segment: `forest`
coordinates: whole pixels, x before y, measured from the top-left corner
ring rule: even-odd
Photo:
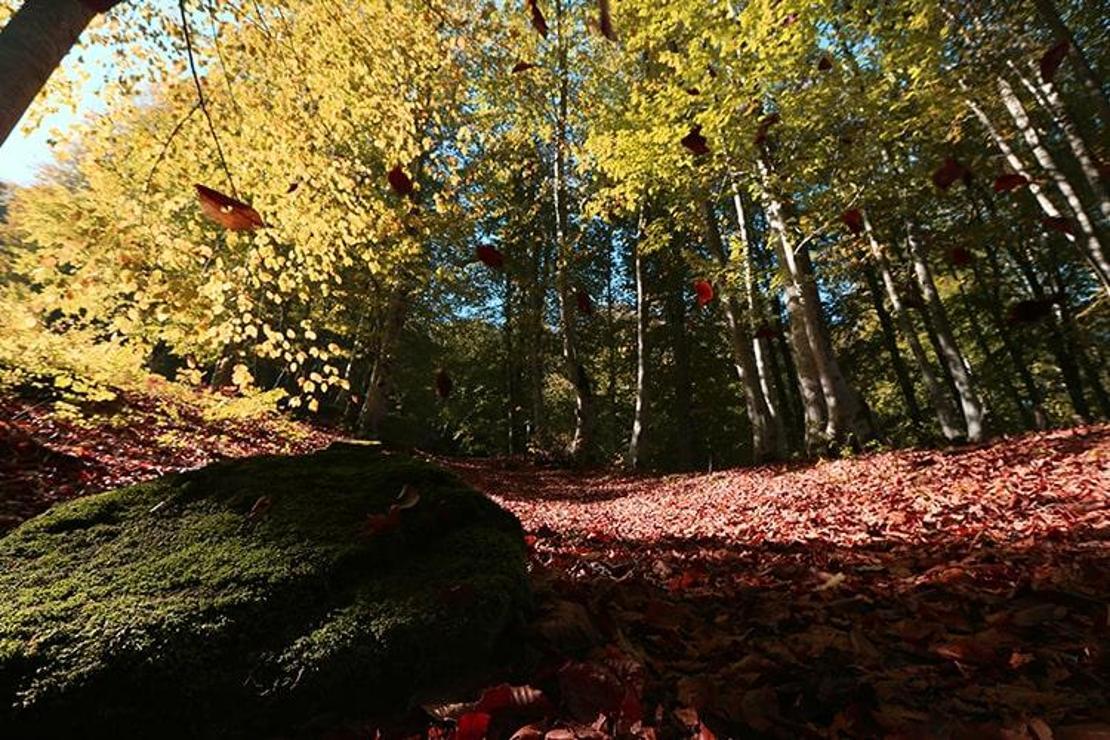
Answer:
[[[193,737],[665,738],[670,737],[1106,737],[1110,551],[1110,101],[1102,73],[1110,56],[1106,7],[1078,0],[713,0],[0,0],[0,142],[70,109],[82,114],[49,138],[52,160],[29,182],[0,182],[0,568],[0,736],[57,737],[95,714],[92,736]],[[404,692],[404,717],[354,693],[351,683]],[[188,687],[167,715],[160,693],[176,675]],[[414,658],[421,623],[436,637]],[[436,618],[405,615],[431,598]],[[203,642],[215,657],[185,657]]]

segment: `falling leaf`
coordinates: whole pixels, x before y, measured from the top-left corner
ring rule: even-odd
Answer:
[[[1011,324],[1028,324],[1035,323],[1051,316],[1053,300],[1048,298],[1041,299],[1029,299],[1016,302],[1009,307],[1006,320]]]
[[[476,711],[492,714],[505,710],[541,714],[546,713],[551,709],[551,705],[542,691],[530,686],[515,686],[505,683],[486,689],[477,704]]]
[[[538,0],[527,0],[531,15],[531,22],[534,29],[546,40],[548,33],[548,26],[544,16],[538,4]]]
[[[610,0],[598,0],[600,30],[603,36],[607,39],[615,42],[617,38],[612,22],[610,4]]]
[[[932,181],[935,186],[942,191],[947,191],[952,184],[959,180],[963,180],[965,184],[969,184],[971,177],[971,172],[965,167],[952,157],[947,157],[944,161],[942,165],[935,170],[932,175]]]
[[[696,296],[698,306],[703,307],[714,299],[714,291],[710,282],[704,279],[699,279],[694,282],[694,289]]]
[[[696,156],[702,156],[709,153],[709,149],[706,138],[701,133],[701,125],[695,125],[686,136],[681,139],[681,144]]]
[[[404,197],[410,195],[414,190],[413,182],[400,165],[397,165],[388,172],[388,181],[393,190],[400,196]]]
[[[266,515],[272,507],[272,499],[268,496],[260,496],[254,503],[247,516],[248,521],[256,521]]]
[[[300,182],[294,181],[288,187],[286,193],[288,195],[295,193],[300,187]]]
[[[831,59],[828,55],[822,55],[818,61],[817,66],[818,71],[830,71],[833,67],[833,63]]]
[[[973,255],[966,247],[960,246],[956,246],[949,249],[946,254],[948,262],[954,266],[959,267],[963,267],[972,264],[973,260]]]
[[[231,231],[250,231],[264,226],[261,216],[255,209],[243,202],[200,184],[196,184],[195,187],[202,211],[209,219]]]
[[[437,370],[435,377],[435,388],[437,396],[441,399],[445,399],[449,397],[453,389],[453,380],[443,368]]]
[[[419,503],[420,499],[420,493],[416,488],[408,484],[404,484],[392,508],[399,510],[411,509]]]
[[[1041,222],[1046,228],[1074,237],[1075,233],[1074,227],[1071,220],[1063,217],[1047,217],[1041,219]]]
[[[864,225],[863,215],[861,209],[851,209],[844,211],[841,215],[841,220],[853,234],[859,234],[863,231]]]
[[[458,717],[454,740],[485,740],[489,727],[491,717],[488,713],[482,712],[471,712]]]
[[[588,292],[583,289],[578,289],[576,295],[576,299],[578,310],[583,316],[591,316],[593,313],[593,302]]]
[[[1028,177],[1018,174],[1011,173],[998,176],[993,183],[993,190],[997,193],[1010,192],[1029,183]]]
[[[502,253],[494,247],[487,245],[480,245],[476,251],[477,257],[482,263],[491,268],[499,270],[503,268],[504,264],[504,257]]]
[[[525,72],[538,67],[539,65],[532,63],[523,61],[519,61],[512,67],[511,72],[514,74]]]
[[[1066,56],[1069,50],[1069,44],[1066,39],[1049,48],[1041,57],[1039,61],[1039,66],[1042,80],[1046,83],[1052,83],[1056,73]]]
[[[759,145],[766,141],[770,127],[780,122],[782,118],[778,112],[773,112],[759,119],[756,133],[754,139],[754,144]]]

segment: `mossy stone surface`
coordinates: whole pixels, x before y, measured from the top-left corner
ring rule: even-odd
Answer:
[[[420,688],[446,683],[486,660],[497,641],[519,618],[529,598],[520,525],[514,517],[439,468],[369,446],[342,444],[305,457],[268,457],[228,462],[60,505],[0,538],[0,737],[254,737],[297,726],[314,716],[345,716],[398,705]],[[405,483],[421,492],[419,504],[403,511],[399,528],[366,537],[366,517],[386,512]],[[252,519],[247,515],[262,495],[272,502],[266,514]]]

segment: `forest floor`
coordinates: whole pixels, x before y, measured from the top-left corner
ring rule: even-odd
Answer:
[[[540,610],[529,636],[533,660],[503,677],[514,684],[477,692],[471,705],[419,709],[381,737],[408,736],[421,721],[431,737],[480,738],[490,720],[489,737],[546,738],[794,737],[1017,738],[1072,740],[1110,736],[1110,424],[1031,434],[976,447],[888,452],[845,460],[785,464],[704,474],[657,476],[563,470],[515,458],[438,460],[519,516],[525,528]],[[233,421],[191,403],[136,395],[120,399],[128,413],[82,421],[28,401],[0,400],[0,533],[57,501],[199,465],[222,457],[313,449],[327,444],[334,435],[268,416]],[[465,718],[456,732],[428,720],[425,710],[439,717]],[[375,737],[364,722],[331,737]]]

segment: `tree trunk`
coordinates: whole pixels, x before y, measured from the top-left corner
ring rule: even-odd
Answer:
[[[1086,399],[1081,374],[1067,333],[1067,327],[1063,327],[1053,314],[1050,318],[1050,329],[1047,340],[1049,350],[1052,354],[1064,380],[1065,386],[1075,414],[1086,420],[1090,419],[1090,410]],[[1009,243],[1007,251],[1013,259],[1033,296],[1038,300],[1045,300],[1047,296],[1042,282],[1032,262],[1023,250],[1023,245]]]
[[[1106,281],[1110,279],[1110,263],[1105,254],[1102,236],[1097,232],[1094,220],[1087,212],[1077,192],[1065,174],[1060,170],[1029,118],[1024,106],[1007,80],[1000,77],[997,81],[1003,102],[1018,129],[1033,153],[1037,161],[1053,181],[1064,198],[1075,218],[1084,241],[1089,259]]]
[[[1096,147],[1076,124],[1068,108],[1053,85],[1042,81],[1039,85],[1010,62],[1010,66],[1024,86],[1051,117],[1054,123],[1063,135],[1083,175],[1090,194],[1096,199],[1099,212],[1104,220],[1110,220],[1110,200],[1098,171],[1095,154]]]
[[[917,332],[898,292],[891,265],[885,250],[876,238],[868,214],[864,210],[863,219],[865,232],[872,257],[878,269],[896,320],[914,358],[942,432],[946,440],[953,441],[964,436],[949,397],[937,377],[919,340]]]
[[[1048,218],[1059,218],[1063,215],[1051,200],[1015,151],[1003,137],[989,117],[979,104],[968,97],[965,101],[1000,151],[1013,171],[1025,177],[1028,182],[1027,188]],[[1079,248],[1079,252],[1088,263],[1106,292],[1110,296],[1110,274],[1104,271],[1088,249]]]
[[[739,235],[744,252],[742,256],[746,306],[748,320],[743,327],[750,343],[761,390],[771,423],[775,441],[774,450],[776,459],[785,457],[787,449],[787,437],[784,418],[785,408],[780,406],[781,393],[777,375],[774,369],[770,339],[755,337],[755,319],[764,316],[762,297],[758,291],[753,274],[753,245],[749,235],[746,211],[739,187],[732,181],[732,197]]]
[[[116,3],[105,0],[27,0],[0,31],[0,146],[5,141],[50,77],[99,10],[106,10]]]
[[[816,283],[806,245],[796,247],[787,231],[783,206],[773,197],[768,196],[767,211],[772,230],[776,233],[780,259],[785,270],[789,285],[796,294],[796,306],[824,398],[826,411],[825,437],[832,443],[856,446],[874,437],[869,413],[860,396],[846,381],[835,357],[822,312]],[[758,163],[765,178],[769,175],[769,167],[764,158]]]
[[[566,171],[569,82],[568,56],[563,1],[556,0],[556,37],[558,61],[558,108],[556,118],[553,192],[556,228],[556,285],[559,303],[564,369],[575,390],[576,401],[574,437],[569,450],[570,456],[579,462],[592,453],[593,414],[593,394],[585,368],[579,357],[576,327],[576,305],[571,278],[573,267],[573,247],[568,236],[568,212]]]
[[[393,354],[409,310],[409,298],[403,289],[396,289],[387,307],[377,352],[367,385],[358,421],[358,432],[361,437],[369,439],[380,439],[380,426],[389,409],[392,380]]]
[[[883,301],[884,290],[873,267],[866,265],[863,271],[874,308],[879,319],[885,348],[890,356],[896,379],[906,404],[907,411],[913,427],[920,432],[925,426],[923,414],[917,400],[913,383],[904,360],[898,347],[897,336],[892,318]]]
[[[1075,62],[1076,73],[1098,111],[1104,127],[1110,125],[1110,104],[1103,90],[1101,81],[1102,77],[1094,71],[1083,50],[1057,10],[1052,0],[1034,0],[1034,4],[1046,24],[1061,41],[1066,40],[1069,44],[1069,54]]]
[[[753,462],[758,463],[777,458],[780,453],[780,441],[760,382],[751,340],[751,330],[746,326],[742,303],[730,292],[723,301],[729,329],[729,339],[735,368],[743,390],[746,409],[751,429]],[[728,264],[729,258],[725,251],[712,203],[704,197],[700,203],[706,242],[710,255],[722,268]]]
[[[644,283],[642,259],[638,238],[633,246],[634,275],[636,298],[636,379],[634,412],[628,452],[628,466],[635,471],[642,466],[642,450],[647,398],[646,373],[646,338],[648,314],[648,308]],[[641,227],[640,234],[644,233]]]
[[[929,309],[936,338],[942,354],[942,359],[952,376],[967,426],[967,438],[970,443],[982,441],[985,432],[983,425],[984,409],[964,357],[957,344],[947,316],[946,310],[942,303],[921,245],[914,232],[912,224],[907,223],[906,241],[918,283]]]

